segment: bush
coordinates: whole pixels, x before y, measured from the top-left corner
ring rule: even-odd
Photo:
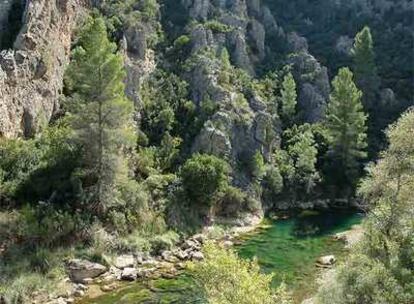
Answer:
[[[229,180],[230,168],[228,164],[223,160],[211,155],[195,154],[185,163],[181,169],[180,175],[185,192],[190,202],[207,206],[212,206],[217,200],[217,195],[221,192],[225,190],[228,185]]]
[[[232,31],[232,27],[228,25],[222,23],[216,20],[212,20],[207,22],[203,25],[208,29],[209,29],[215,33],[227,33],[231,31]]]
[[[264,175],[265,171],[265,163],[262,154],[258,151],[256,151],[256,152],[253,156],[250,163],[250,168],[252,176],[256,179],[260,179]]]
[[[264,199],[269,202],[270,202],[274,201],[275,197],[282,192],[283,188],[283,178],[281,174],[279,169],[276,167],[271,167],[267,168],[266,173],[263,180],[264,195]]]
[[[221,198],[218,213],[223,216],[237,216],[239,212],[243,210],[246,204],[247,199],[247,195],[241,190],[235,187],[229,186],[225,190],[223,197]]]
[[[191,40],[190,39],[187,35],[183,35],[179,37],[174,41],[174,48],[180,49],[181,48],[189,44]]]
[[[164,234],[155,236],[154,238],[150,240],[152,252],[155,254],[158,254],[165,250],[171,250],[179,240],[179,235],[175,232],[173,231],[169,231],[165,233]]]
[[[45,277],[40,274],[34,273],[24,273],[19,276],[12,281],[5,284],[4,285],[0,283],[0,302],[5,303],[15,304],[26,303],[30,298],[34,292],[40,289],[50,288],[50,283]]]
[[[271,304],[275,303],[286,304],[291,303],[289,298],[284,291],[284,286],[275,294],[270,285],[272,280],[272,274],[262,274],[259,266],[257,262],[240,259],[235,252],[221,248],[209,242],[202,248],[206,259],[202,262],[190,264],[189,269],[198,284],[203,288],[209,303],[231,304],[235,303],[246,304]]]
[[[0,202],[26,202],[35,203],[42,200],[46,201],[48,200],[56,204],[64,205],[72,200],[76,190],[70,181],[73,172],[78,165],[78,148],[70,142],[70,130],[63,122],[44,130],[42,134],[34,139],[24,140],[19,139],[15,140],[0,139]]]

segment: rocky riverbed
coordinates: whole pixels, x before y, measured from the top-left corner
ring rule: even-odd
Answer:
[[[170,279],[175,278],[182,273],[186,266],[184,265],[189,261],[202,261],[204,256],[201,250],[203,244],[210,239],[220,244],[225,247],[232,247],[242,234],[251,232],[259,227],[262,219],[261,217],[253,217],[248,220],[233,227],[228,229],[223,235],[216,239],[211,237],[214,227],[205,227],[201,233],[192,236],[180,242],[171,250],[165,250],[156,256],[141,252],[125,254],[113,257],[106,257],[107,265],[109,266],[83,259],[72,259],[66,262],[67,277],[57,285],[55,293],[47,295],[40,293],[36,294],[32,303],[35,304],[45,303],[50,304],[61,304],[78,302],[85,298],[96,298],[106,293],[115,291],[124,288],[129,282],[140,281],[148,281],[160,279]]]

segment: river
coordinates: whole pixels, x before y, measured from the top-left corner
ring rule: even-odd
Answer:
[[[340,261],[347,254],[344,245],[340,242],[333,240],[332,235],[338,232],[349,230],[352,226],[361,222],[362,216],[355,214],[336,212],[305,212],[290,219],[268,220],[266,226],[251,234],[243,236],[242,243],[234,248],[242,258],[256,257],[263,271],[267,273],[274,272],[273,286],[278,286],[283,280],[292,292],[296,304],[315,293],[317,286],[316,279],[320,271],[315,266],[316,259],[320,256],[334,254]],[[174,279],[161,279],[145,282],[131,283],[113,293],[106,294],[96,298],[83,301],[82,304],[136,304],[140,303],[147,304],[186,304],[194,303],[201,304],[207,302],[202,297],[200,292],[196,290],[189,276],[183,275]]]

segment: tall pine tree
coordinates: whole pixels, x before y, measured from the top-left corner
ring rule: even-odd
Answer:
[[[365,26],[355,37],[354,45],[352,52],[354,63],[353,69],[355,76],[356,83],[363,93],[363,100],[367,109],[372,109],[374,106],[375,98],[379,88],[380,82],[377,72],[377,68],[375,62],[375,54],[374,52],[372,35],[369,27]]]
[[[347,68],[341,68],[332,83],[333,89],[330,98],[330,102],[328,106],[326,120],[326,126],[328,135],[329,149],[328,153],[329,165],[328,167],[329,181],[339,188],[345,190],[343,194],[348,196],[353,194],[354,189],[362,167],[361,162],[366,156],[366,151],[367,145],[366,141],[367,137],[366,133],[367,129],[366,124],[367,117],[364,113],[363,106],[361,101],[362,93],[354,84],[352,72]]]
[[[68,105],[68,112],[77,143],[83,148],[83,160],[82,185],[88,197],[87,201],[100,214],[120,202],[120,184],[127,176],[126,158],[124,153],[125,149],[132,146],[135,142],[132,122],[133,104],[125,97],[123,81],[125,74],[122,56],[116,53],[116,45],[109,41],[103,18],[96,17],[88,20],[81,32],[77,47],[73,51],[71,63],[67,71],[67,82],[74,95]]]

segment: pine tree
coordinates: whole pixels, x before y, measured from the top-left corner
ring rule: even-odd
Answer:
[[[296,111],[297,98],[296,85],[293,75],[289,72],[284,78],[282,83],[281,100],[281,111],[282,117],[286,123],[293,122]]]
[[[348,195],[352,191],[360,172],[361,165],[360,161],[366,157],[366,151],[367,145],[366,140],[367,136],[366,133],[367,129],[366,124],[367,117],[364,113],[361,100],[362,94],[353,82],[353,73],[347,68],[341,68],[332,83],[333,89],[327,111],[326,124],[329,146],[328,157],[330,161],[330,178],[336,185],[346,190]]]
[[[363,93],[363,100],[366,107],[370,110],[373,106],[374,100],[379,88],[379,78],[377,74],[377,68],[375,62],[375,55],[373,47],[373,41],[370,28],[366,26],[356,35],[352,52],[354,61],[354,65],[353,69],[355,74],[356,83]]]
[[[92,203],[95,209],[102,212],[118,201],[119,182],[127,175],[125,156],[123,151],[134,143],[135,139],[132,130],[132,122],[133,104],[125,97],[123,81],[125,74],[122,56],[116,53],[116,45],[109,41],[103,18],[90,18],[82,30],[79,38],[78,45],[73,52],[72,60],[67,72],[67,82],[69,87],[73,92],[73,96],[68,106],[69,116],[74,132],[75,140],[83,149],[83,158],[82,185],[88,195],[88,202]]]

